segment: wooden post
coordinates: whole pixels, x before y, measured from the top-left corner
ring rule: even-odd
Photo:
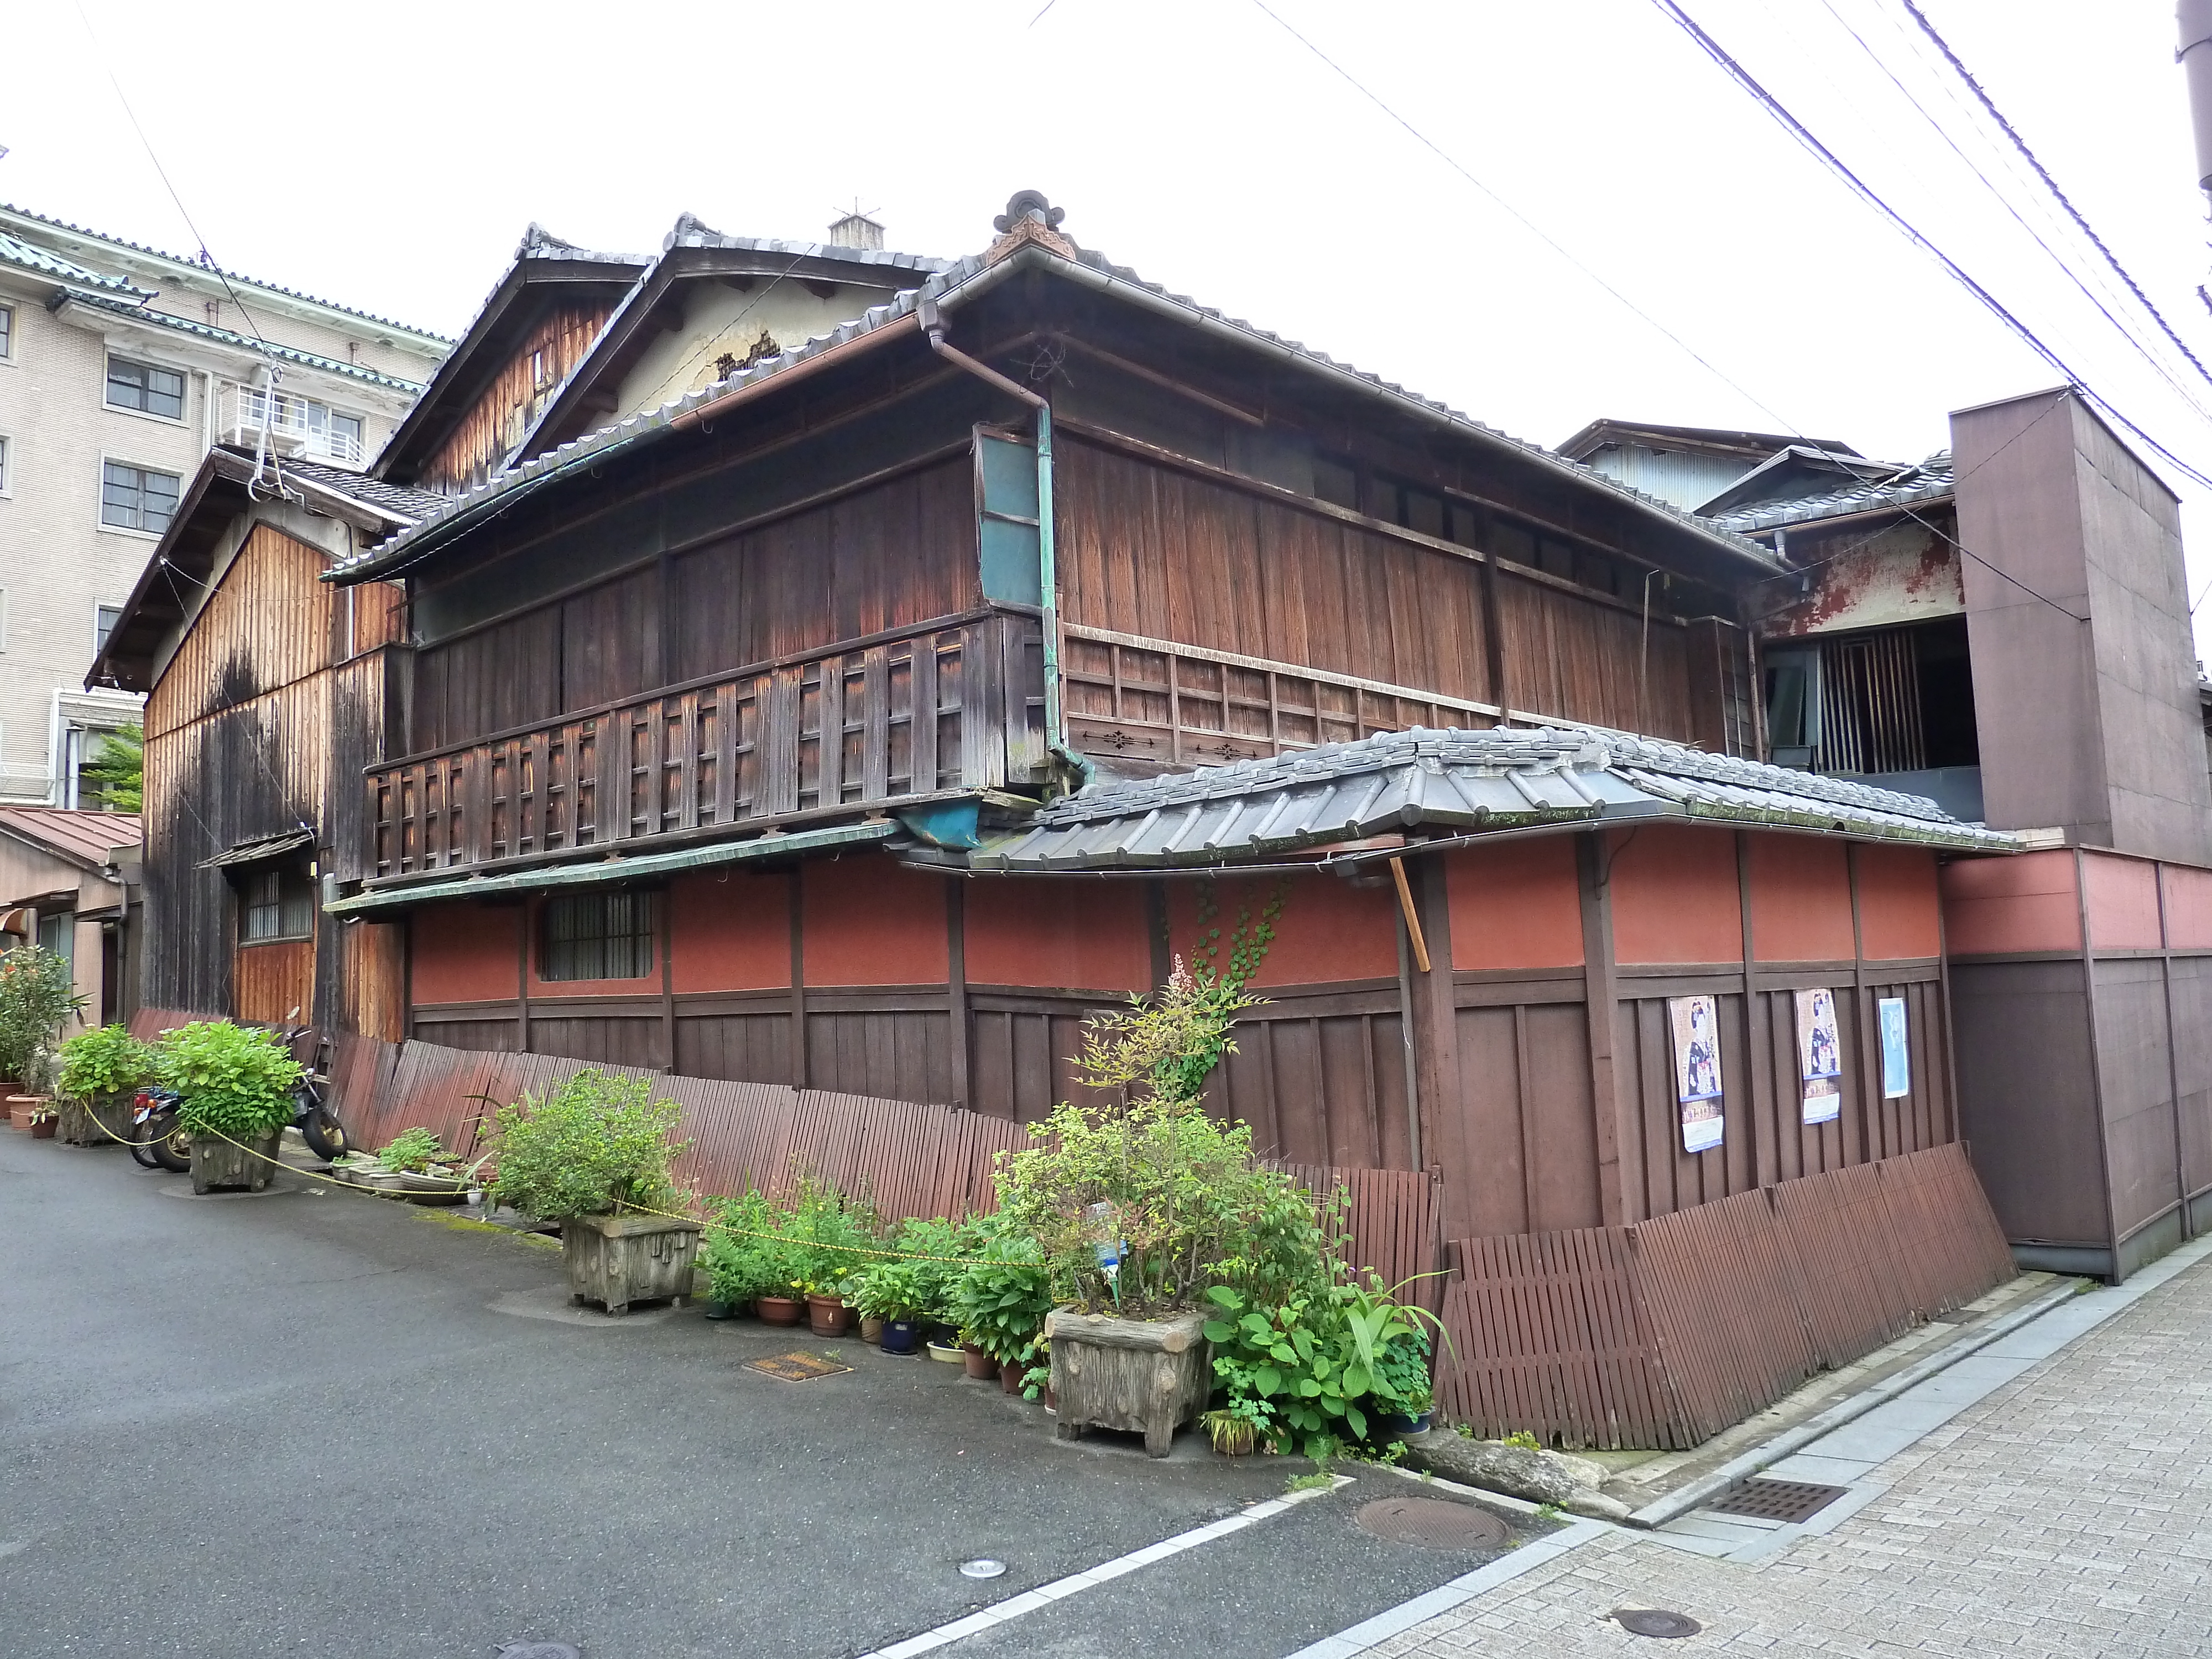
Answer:
[[[1857,842],[1848,842],[1846,850],[1854,936],[1854,999],[1855,1019],[1860,1039],[1859,1085],[1861,1098],[1860,1162],[1873,1162],[1876,1158],[1874,1126],[1880,1109],[1880,1032],[1869,997],[1861,896],[1860,848]]]
[[[1636,1133],[1633,1098],[1625,1091],[1622,1068],[1615,1049],[1618,999],[1609,895],[1609,867],[1603,830],[1577,835],[1577,856],[1583,930],[1586,1027],[1602,1224],[1613,1227],[1642,1216],[1644,1206],[1630,1201],[1623,1171],[1621,1142]]]
[[[801,1089],[807,1087],[807,1034],[803,951],[803,865],[795,863],[790,872],[789,896],[791,1006],[790,1060],[793,1087]]]
[[[1510,708],[1496,570],[1497,556],[1492,516],[1488,507],[1480,508],[1479,535],[1482,543],[1480,585],[1484,612],[1486,660],[1489,700],[1500,709],[1499,722],[1503,724]]]
[[[661,1019],[664,1043],[664,1072],[673,1073],[677,1069],[676,1018],[672,970],[672,934],[673,886],[653,896],[661,972]]]
[[[2195,1236],[2191,1214],[2191,1199],[2182,1119],[2182,1094],[2179,1083],[2172,975],[2172,950],[2168,916],[2164,860],[2154,860],[2154,872],[2159,912],[2160,942],[2160,951],[2167,1055],[2170,1105],[2172,1115],[2176,1187],[2181,1235],[2185,1240]]]
[[[1420,1141],[1425,1154],[1443,1170],[1443,1212],[1446,1239],[1469,1237],[1475,1230],[1473,1172],[1480,1150],[1468,1145],[1468,1121],[1459,1079],[1456,1013],[1446,868],[1441,858],[1422,858],[1415,868],[1416,909],[1433,953],[1434,970],[1413,976],[1412,996],[1415,1043],[1415,1081],[1419,1104],[1428,1116]]]
[[[1145,881],[1146,914],[1150,953],[1152,988],[1156,991],[1164,988],[1172,971],[1169,902],[1165,882],[1156,877]]]
[[[969,1105],[971,1040],[964,960],[964,878],[953,875],[945,881],[945,903],[948,953],[948,1012],[950,1020],[951,1096],[956,1108]]]
[[[520,908],[518,923],[518,1048],[520,1052],[530,1052],[531,1030],[529,988],[531,938],[538,900],[526,897]]]

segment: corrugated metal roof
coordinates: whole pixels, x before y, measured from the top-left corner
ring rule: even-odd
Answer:
[[[434,333],[380,315],[230,271],[222,271],[207,263],[109,235],[8,204],[0,204],[0,211],[137,253],[214,275],[226,276],[247,287],[366,320],[428,341],[450,345],[452,342]]]
[[[1904,509],[1948,500],[1955,494],[1956,486],[1952,453],[1943,449],[1917,464],[1898,469],[1885,477],[1844,483],[1833,489],[1791,499],[1749,503],[1711,514],[1715,521],[1746,533],[1885,508]]]
[[[996,267],[1029,261],[1064,264],[1060,257],[1031,243],[996,263],[974,254],[950,263],[923,284],[830,331],[652,411],[637,413],[524,463],[450,499],[446,512],[363,551],[330,573],[337,580],[379,572],[401,561],[416,544],[447,526],[473,516],[494,501],[534,487],[580,463],[653,440],[681,417],[724,396],[783,373],[823,353],[912,316],[925,301],[947,309],[961,298],[963,289]],[[1784,568],[1771,550],[1711,520],[1631,488],[1534,442],[1514,437],[1380,377],[1153,284],[1086,249],[1073,263],[1200,318],[1226,325],[1258,344],[1286,349],[1318,368],[1342,374],[1431,418],[1522,453],[1533,461],[1676,524],[1733,555],[1778,572]]]
[[[155,310],[101,293],[70,292],[70,301],[107,311],[140,323],[149,324],[294,362],[411,395],[420,393],[422,384],[381,374],[361,365],[326,357],[192,319]]]
[[[63,283],[108,290],[143,300],[152,297],[152,290],[144,289],[119,278],[112,277],[69,260],[13,235],[0,231],[0,262],[52,277]]]
[[[1005,871],[1229,865],[1319,845],[1419,829],[1450,834],[1673,818],[1712,821],[1978,850],[2017,851],[2015,837],[1952,818],[1930,800],[1625,734],[1551,728],[1470,731],[1420,729],[1147,780],[1097,783],[1046,806],[1024,830],[994,841],[969,856],[971,868]]]
[[[141,817],[137,813],[44,807],[0,807],[0,830],[82,866],[97,869],[107,866],[112,849],[137,842],[142,836]]]

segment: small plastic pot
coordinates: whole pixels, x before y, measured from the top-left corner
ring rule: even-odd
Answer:
[[[1000,1366],[999,1377],[1002,1391],[1006,1395],[1018,1397],[1022,1392],[1024,1367],[1019,1361],[1004,1363]]]
[[[999,1362],[980,1346],[967,1344],[963,1350],[966,1377],[974,1380],[988,1381],[996,1377],[1000,1370]]]
[[[58,1125],[58,1119],[49,1118],[33,1122],[29,1126],[29,1132],[33,1139],[56,1139]]]
[[[957,1346],[932,1340],[926,1344],[930,1359],[944,1363],[958,1364],[963,1363],[963,1351]]]
[[[865,1342],[872,1344],[880,1344],[887,1322],[879,1317],[864,1316],[860,1322],[860,1336]]]
[[[1385,1414],[1383,1425],[1388,1432],[1405,1436],[1425,1432],[1431,1426],[1431,1414],[1425,1412],[1419,1414],[1398,1413]]]
[[[779,1326],[794,1326],[799,1323],[805,1314],[805,1304],[798,1297],[763,1296],[757,1300],[757,1312],[763,1323]]]
[[[878,1346],[886,1354],[911,1355],[915,1353],[920,1340],[921,1329],[919,1322],[909,1319],[884,1321]]]
[[[732,1304],[726,1300],[709,1298],[704,1303],[704,1316],[709,1320],[720,1321],[730,1318],[732,1314]]]

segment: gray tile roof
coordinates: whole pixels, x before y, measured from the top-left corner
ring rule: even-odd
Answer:
[[[1555,825],[1698,820],[1984,851],[2017,851],[2015,837],[1951,818],[1931,800],[1638,737],[1587,729],[1416,730],[1146,780],[1099,782],[1045,806],[1027,826],[969,854],[972,868],[1005,871],[1204,866],[1237,863],[1317,845],[1419,829],[1448,836]]]
[[[366,473],[305,460],[286,459],[279,464],[284,477],[303,479],[323,489],[343,495],[381,511],[398,521],[419,521],[442,504],[444,498],[435,493],[388,483]]]
[[[626,447],[651,441],[689,412],[734,391],[773,377],[830,349],[911,316],[925,301],[946,307],[957,301],[962,289],[994,267],[983,256],[969,255],[947,264],[925,283],[830,331],[653,410],[639,413],[538,455],[451,499],[446,513],[365,550],[330,574],[337,579],[384,570],[445,524],[475,515],[491,502]],[[1778,572],[1784,568],[1769,550],[1723,526],[1618,482],[1582,463],[1570,460],[1541,445],[1508,434],[1365,371],[1153,284],[1087,249],[1078,253],[1079,264],[1198,317],[1224,324],[1259,343],[1285,349],[1319,368],[1349,376],[1376,392],[1438,421],[1522,453],[1531,460],[1692,532],[1740,557]],[[1041,258],[1058,264],[1060,258],[1032,245],[1012,254],[1005,263]]]
[[[13,235],[0,231],[0,263],[52,277],[63,283],[105,290],[141,300],[152,297],[152,293],[119,278],[112,277],[75,263]]]
[[[895,283],[900,272],[929,275],[945,270],[953,261],[885,250],[872,250],[827,242],[806,243],[732,235],[716,231],[688,212],[684,212],[663,242],[664,253],[683,247],[758,252],[793,258],[842,261],[878,268],[878,280]]]
[[[116,313],[130,319],[257,353],[264,351],[280,359],[411,395],[420,393],[422,384],[388,375],[355,363],[336,360],[160,311],[108,294],[76,291],[69,295],[72,301]]]
[[[1844,483],[1831,489],[1795,498],[1746,503],[1711,515],[1715,521],[1745,533],[1887,508],[1903,510],[1949,500],[1956,491],[1952,453],[1944,449],[1914,465],[1899,468],[1886,477]]]
[[[231,271],[223,271],[202,261],[112,236],[8,204],[0,204],[0,210],[137,253],[228,276],[234,281],[257,289],[355,317],[428,340],[450,344],[442,336],[392,319]]]

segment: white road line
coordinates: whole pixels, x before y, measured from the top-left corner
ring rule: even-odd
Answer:
[[[1113,1559],[1080,1572],[1055,1580],[957,1620],[860,1656],[859,1659],[909,1659],[996,1627],[1122,1575],[1257,1524],[1294,1506],[1350,1484],[1352,1477],[1337,1475],[1328,1488],[1310,1488],[1251,1505],[1231,1516]]]

